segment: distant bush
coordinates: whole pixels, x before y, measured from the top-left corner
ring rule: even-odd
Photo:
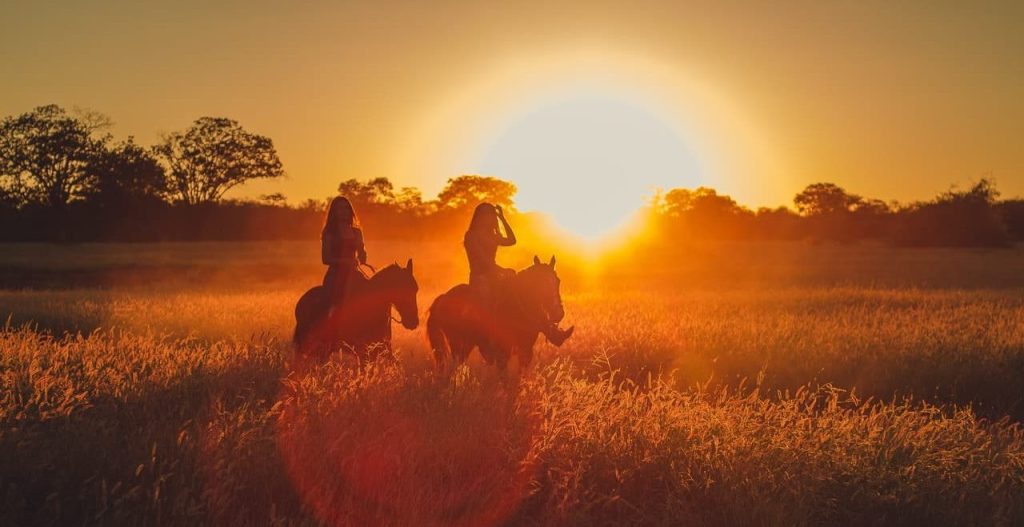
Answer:
[[[1000,202],[996,205],[1000,216],[1011,238],[1016,241],[1024,241],[1024,199],[1015,199]]]
[[[966,191],[952,190],[939,196],[933,201],[914,204],[899,214],[895,240],[899,245],[918,246],[999,247],[1008,245],[1010,236],[997,207],[998,192],[990,181],[983,179]]]

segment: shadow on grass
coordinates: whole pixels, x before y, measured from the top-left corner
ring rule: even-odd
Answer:
[[[199,368],[163,387],[145,387],[141,392],[97,398],[62,416],[14,415],[0,428],[0,525],[149,524],[197,524],[219,519],[235,524],[263,524],[278,514],[299,515],[299,502],[289,484],[275,445],[271,410],[279,385],[280,370],[260,365],[219,372]],[[218,424],[228,420],[234,424],[229,428]]]

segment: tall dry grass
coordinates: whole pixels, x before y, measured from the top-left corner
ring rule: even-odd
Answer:
[[[1021,253],[883,252],[875,248],[798,247],[791,251],[711,246],[697,256],[728,260],[713,266],[687,262],[679,270],[618,267],[604,274],[562,263],[568,320],[578,331],[563,349],[541,344],[538,365],[511,385],[501,382],[477,363],[444,380],[432,375],[421,332],[396,331],[400,363],[359,368],[340,360],[301,375],[288,371],[291,305],[320,269],[274,275],[292,250],[233,247],[240,260],[222,261],[197,244],[172,257],[149,246],[139,258],[164,271],[194,259],[200,263],[165,280],[103,289],[0,290],[0,315],[11,322],[0,334],[0,524],[555,525],[1016,525],[1024,523],[1024,439],[1018,423],[1024,375],[1024,295],[1010,278]],[[102,270],[134,261],[130,248],[91,248],[84,255],[85,266]],[[421,310],[448,284],[450,271],[416,263],[421,276]],[[886,261],[920,264],[924,270],[888,267]],[[190,277],[213,273],[218,280],[192,284]]]
[[[911,395],[935,403],[971,404],[985,417],[1024,416],[1024,295],[1014,289],[874,289],[863,287],[800,288],[672,291],[612,290],[564,294],[570,324],[576,324],[579,330],[561,350],[541,345],[540,354],[567,356],[586,363],[597,352],[612,354],[624,375],[639,381],[674,371],[677,386],[684,389],[711,381],[713,385],[735,386],[739,381],[763,374],[765,387],[793,390],[807,384],[830,384],[856,390],[862,395],[883,398]],[[134,334],[192,338],[211,343],[269,337],[287,341],[292,328],[292,305],[303,289],[276,288],[264,291],[173,290],[169,291],[112,290],[0,291],[0,306],[9,306],[12,326],[27,324],[52,332],[91,332],[100,328],[114,328]],[[427,360],[423,333],[397,330],[396,343],[415,364]],[[437,289],[420,293],[420,308],[425,311]]]
[[[214,343],[104,331],[85,337],[50,338],[24,329],[0,333],[3,359],[0,467],[4,524],[81,523],[121,524],[156,523],[402,525],[593,524],[814,525],[820,524],[1015,525],[1024,519],[1024,436],[1016,423],[982,421],[971,411],[900,401],[886,403],[863,400],[836,388],[801,389],[791,393],[768,393],[763,386],[682,390],[659,378],[640,383],[621,376],[612,357],[584,365],[564,359],[547,360],[512,386],[466,368],[449,381],[407,364],[373,366],[360,370],[335,361],[306,374],[285,373],[286,346],[274,339]]]

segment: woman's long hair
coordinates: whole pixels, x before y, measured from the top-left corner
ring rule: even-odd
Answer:
[[[483,230],[492,231],[498,234],[498,222],[496,209],[491,203],[481,203],[475,208],[467,233]]]
[[[340,196],[335,198],[331,201],[324,226],[321,235],[323,240],[329,232],[339,232],[342,226],[359,227],[358,219],[350,201],[345,197]]]

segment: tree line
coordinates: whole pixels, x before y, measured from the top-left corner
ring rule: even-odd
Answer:
[[[226,192],[249,181],[284,177],[285,171],[270,138],[245,130],[237,121],[220,117],[200,117],[187,130],[166,134],[153,146],[141,146],[131,138],[116,143],[108,132],[110,120],[95,112],[69,112],[55,104],[0,120],[0,241],[125,241],[306,239],[318,236],[327,199],[291,204],[279,193],[248,200],[225,199]],[[794,207],[749,209],[710,188],[670,189],[654,195],[644,210],[656,239],[798,240],[809,239],[848,242],[876,239],[907,246],[1004,246],[1024,238],[1024,200],[1001,200],[993,182],[983,179],[964,191],[953,189],[927,201],[903,204],[862,197],[831,183],[811,184],[794,197]],[[388,178],[342,180],[337,192],[351,199],[363,223],[375,237],[400,239],[421,238],[458,231],[475,205],[486,200],[514,211],[515,184],[492,177],[467,175],[452,178],[435,198],[427,200],[416,187],[396,188]]]
[[[694,238],[735,239],[805,239],[850,242],[865,240],[879,240],[902,246],[1000,247],[1024,240],[1024,199],[999,200],[1000,194],[991,180],[983,178],[966,189],[951,189],[930,200],[909,203],[887,202],[854,194],[833,183],[817,183],[809,185],[794,196],[794,209],[783,207],[752,210],[709,188],[673,189],[655,196],[651,206],[653,221],[662,235],[681,235]]]

